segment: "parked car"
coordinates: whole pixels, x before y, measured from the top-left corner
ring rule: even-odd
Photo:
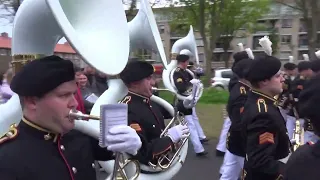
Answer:
[[[214,76],[215,77],[211,78],[211,86],[219,90],[227,90],[230,79],[233,75],[233,73],[231,69],[219,69],[215,70]]]

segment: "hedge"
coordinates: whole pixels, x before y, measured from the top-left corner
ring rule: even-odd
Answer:
[[[198,102],[198,103],[207,104],[226,104],[228,100],[229,96],[229,95],[228,91],[225,91],[217,90],[214,88],[207,88],[203,90],[203,93],[201,98]],[[166,91],[161,91],[159,94],[160,97],[164,99],[170,103],[173,103],[174,94]]]

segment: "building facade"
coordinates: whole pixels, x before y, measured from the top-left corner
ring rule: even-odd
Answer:
[[[11,37],[8,36],[8,33],[4,32],[0,34],[0,72],[4,72],[5,71],[10,67],[10,63],[12,59],[11,52]],[[81,67],[84,67],[85,65],[81,58],[73,49],[67,41],[66,43],[62,44],[57,44],[54,50],[54,54],[63,58],[66,59],[70,60],[75,64]]]
[[[293,56],[296,63],[297,62],[303,59],[302,54],[308,54],[308,43],[306,27],[304,25],[300,12],[288,6],[277,3],[272,3],[270,9],[272,10],[262,18],[258,20],[257,25],[265,27],[264,29],[249,33],[246,29],[240,29],[237,34],[232,41],[228,51],[230,65],[232,62],[232,55],[237,49],[237,44],[241,42],[244,44],[245,48],[251,48],[256,55],[263,52],[258,42],[264,36],[270,36],[273,30],[276,37],[277,35],[278,41],[275,56],[279,58],[284,63],[289,60],[289,56]],[[179,35],[170,31],[170,23],[172,19],[166,15],[165,10],[158,9],[154,9],[155,16],[164,46],[166,53],[169,57],[172,45],[178,39],[182,38],[186,35]],[[223,52],[223,43],[218,42],[215,49],[213,51],[214,58],[211,59],[213,68],[221,68],[225,66],[222,58]],[[198,32],[195,32],[195,36],[198,48],[200,62],[204,63],[205,61],[203,43],[201,37]],[[283,0],[287,3],[293,5],[294,0]],[[320,36],[320,28],[318,33]],[[318,42],[320,38],[318,35]],[[320,41],[319,46],[320,48]]]

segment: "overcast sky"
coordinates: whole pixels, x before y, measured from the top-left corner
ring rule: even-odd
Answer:
[[[0,33],[5,32],[7,32],[9,35],[9,37],[12,37],[12,24],[8,23],[7,20],[1,19],[0,20]],[[161,7],[168,6],[168,0],[149,0],[150,4],[153,5],[153,8],[157,8]],[[58,42],[60,43],[64,43],[66,41],[63,37],[63,39]],[[0,10],[0,14],[3,14],[7,12],[3,10]],[[127,9],[128,7],[124,5],[124,9]],[[132,0],[127,0],[125,1],[129,2]],[[139,4],[138,2],[137,8],[139,8]],[[139,1],[141,0],[137,0]]]

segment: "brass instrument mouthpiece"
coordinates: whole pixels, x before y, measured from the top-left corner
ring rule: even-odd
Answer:
[[[84,114],[81,112],[77,110],[73,109],[71,109],[69,113],[69,117],[70,119],[83,120],[87,121],[91,119],[92,120],[100,120],[100,118],[101,117],[92,115]]]

